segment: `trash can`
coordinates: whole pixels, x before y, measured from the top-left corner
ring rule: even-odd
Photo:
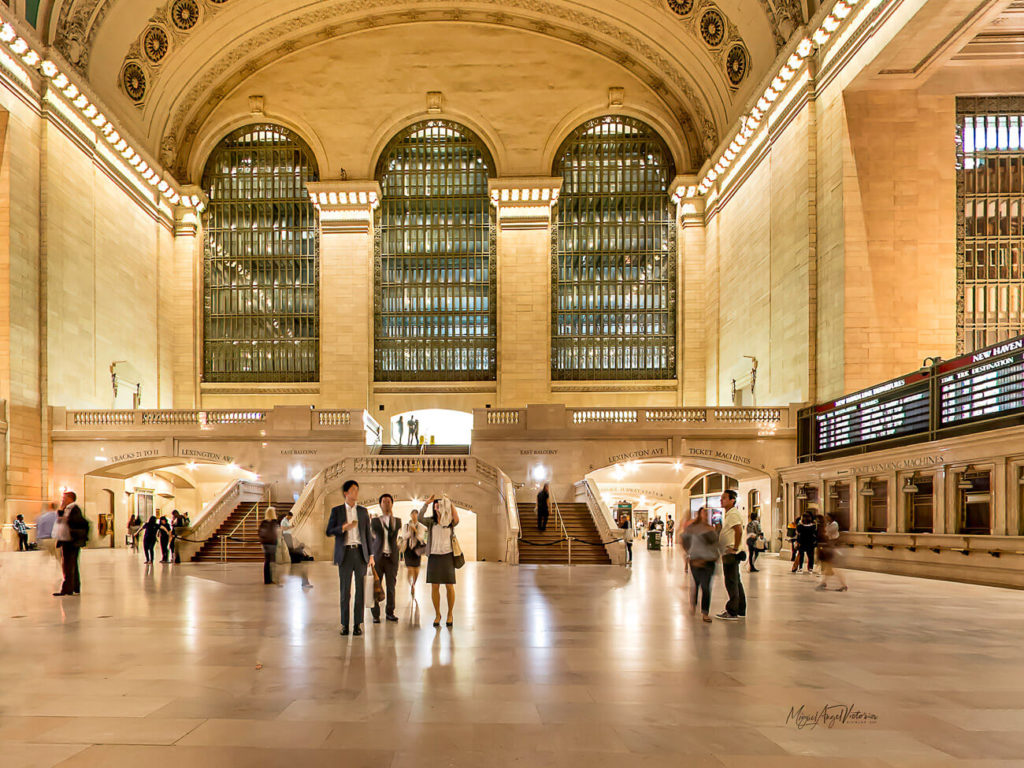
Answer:
[[[649,551],[660,550],[661,548],[661,532],[656,530],[652,530],[648,532],[647,540],[647,547]]]

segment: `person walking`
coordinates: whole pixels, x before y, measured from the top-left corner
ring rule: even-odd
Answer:
[[[840,585],[835,591],[846,592],[848,587],[842,574],[835,565],[838,557],[838,541],[840,534],[838,522],[827,512],[825,518],[825,523],[819,532],[818,557],[821,564],[822,578],[820,584],[815,588],[821,591],[827,590],[829,579],[834,576],[838,581]]]
[[[17,535],[19,544],[18,551],[29,551],[29,526],[25,523],[23,514],[18,514],[13,524],[13,527]]]
[[[402,528],[400,547],[406,568],[408,582],[409,582],[411,599],[415,601],[415,589],[421,567],[422,554],[426,551],[427,537],[427,529],[418,521],[419,511],[414,509],[410,513],[410,521]]]
[[[759,515],[757,511],[752,511],[749,516],[749,520],[746,527],[746,541],[748,552],[748,572],[755,573],[760,571],[755,566],[755,562],[759,552],[759,538],[764,534],[759,519]]]
[[[129,539],[129,545],[131,549],[136,550],[138,549],[138,536],[142,526],[141,518],[137,514],[133,514],[130,519],[127,527]]]
[[[791,555],[791,561],[793,564],[792,571],[796,571],[796,561],[798,548],[796,539],[797,535],[796,530],[796,521],[789,521],[787,525],[786,535],[786,539],[790,549]]]
[[[172,529],[165,515],[159,518],[159,524],[158,531],[162,556],[161,563],[166,563],[170,562],[169,557],[169,546]]]
[[[50,502],[48,509],[39,516],[36,521],[36,541],[38,546],[47,551],[57,564],[58,570],[62,572],[62,568],[54,534],[54,527],[57,520],[56,503]]]
[[[358,636],[362,635],[365,593],[365,578],[367,567],[375,564],[370,550],[371,536],[368,510],[358,504],[359,484],[354,480],[347,480],[342,487],[344,502],[332,508],[326,530],[326,535],[334,537],[334,562],[339,571],[341,636],[349,635],[350,605],[353,578],[355,582],[355,599],[352,635]]]
[[[815,550],[817,543],[817,526],[810,511],[804,511],[796,527],[797,558],[794,562],[792,572],[800,572],[803,567],[805,556],[807,560],[807,569],[803,572],[808,574],[813,571]]]
[[[153,564],[160,527],[156,516],[151,516],[147,522],[141,526],[141,531],[142,543],[145,560],[145,564]]]
[[[549,515],[549,499],[550,495],[549,488],[549,484],[545,483],[537,495],[536,501],[537,527],[538,531],[545,531],[548,523]]]
[[[717,618],[724,620],[736,620],[745,618],[746,608],[746,601],[740,574],[740,564],[742,560],[741,544],[743,532],[743,517],[735,506],[737,495],[735,490],[725,490],[719,500],[724,513],[719,541],[725,586],[729,596],[725,609]]]
[[[280,524],[273,506],[268,506],[265,513],[264,519],[260,524],[258,530],[258,536],[263,550],[264,558],[263,577],[265,585],[275,584],[273,569],[276,559],[278,542],[280,535]]]
[[[633,560],[633,529],[627,517],[624,515],[620,518],[619,525],[625,546],[626,554],[626,565],[631,567]]]
[[[397,445],[403,445],[404,417],[400,415],[397,420],[396,424],[397,440]]]
[[[687,526],[680,536],[691,576],[692,582],[690,602],[691,611],[696,612],[699,598],[699,609],[704,622],[711,623],[710,610],[712,584],[715,568],[719,555],[719,533],[710,525],[707,507],[701,507],[697,517]]]
[[[89,524],[77,503],[77,495],[72,491],[66,491],[62,498],[62,505],[56,528],[58,543],[61,549],[61,559],[64,577],[61,589],[53,596],[62,596],[81,595],[81,581],[79,565],[79,551],[87,545],[89,533]]]
[[[428,547],[427,582],[432,585],[432,600],[435,611],[434,627],[439,627],[441,620],[441,609],[440,586],[446,584],[447,602],[447,609],[446,627],[453,628],[453,613],[455,598],[456,573],[453,541],[454,537],[454,527],[460,523],[457,510],[448,498],[437,500],[433,494],[422,508],[420,518],[427,528]],[[427,509],[431,510],[428,516]]]
[[[383,493],[378,500],[382,514],[372,519],[370,524],[372,540],[371,552],[373,556],[375,573],[382,582],[386,592],[385,605],[385,621],[398,622],[395,612],[395,602],[399,555],[399,536],[402,526],[401,520],[393,515],[394,500],[391,494]],[[375,597],[371,610],[374,624],[380,624],[380,606]]]

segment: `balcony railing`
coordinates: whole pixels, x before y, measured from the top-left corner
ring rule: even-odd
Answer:
[[[368,435],[373,433],[379,436],[380,426],[364,410],[318,410],[300,406],[279,406],[271,409],[151,410],[67,410],[57,407],[53,409],[53,427],[55,432],[68,431],[118,431],[139,429],[147,433],[201,431],[220,429],[243,430],[254,428],[270,430],[281,428],[292,432],[334,430]]]
[[[734,431],[741,429],[769,436],[777,431],[791,428],[796,423],[789,407],[676,407],[654,408],[569,408],[562,406],[543,405],[519,409],[478,409],[475,413],[474,430],[477,435],[497,436],[501,434],[551,430],[566,431],[581,430],[581,435],[619,426],[661,432],[669,430],[690,429],[701,431],[723,430]]]

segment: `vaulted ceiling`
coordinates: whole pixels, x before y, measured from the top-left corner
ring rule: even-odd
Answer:
[[[548,57],[556,81],[559,67],[586,60],[559,52],[571,48],[591,56],[607,85],[632,84],[659,105],[689,155],[683,164],[695,171],[716,145],[789,36],[801,27],[804,12],[798,0],[375,0],[53,0],[42,9],[38,30],[104,99],[182,181],[192,173],[193,155],[217,122],[222,105],[257,83],[261,94],[269,86],[260,79],[292,60],[291,78],[319,70],[329,60],[334,78],[344,79],[347,64],[366,67],[367,47],[353,41],[393,28],[402,28],[402,36],[373,38],[378,46],[402,45],[408,55],[420,50],[442,57],[445,41],[464,46],[468,29],[514,31],[519,35],[483,35],[495,48],[491,54],[507,80],[522,52],[526,34],[537,41],[537,55]],[[412,55],[392,58],[387,50],[379,50],[379,67],[409,67],[412,88]],[[320,98],[331,100],[330,80],[320,80]],[[459,49],[446,51],[457,62]],[[623,83],[614,82],[614,72],[619,70]],[[303,110],[293,97],[290,108]]]

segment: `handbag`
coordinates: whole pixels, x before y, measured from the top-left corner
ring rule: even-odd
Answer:
[[[373,576],[373,599],[375,603],[385,602],[385,590],[380,578],[375,568],[371,568]]]
[[[454,565],[456,569],[462,568],[465,564],[465,558],[460,545],[454,531],[452,533],[452,550],[454,561]]]

